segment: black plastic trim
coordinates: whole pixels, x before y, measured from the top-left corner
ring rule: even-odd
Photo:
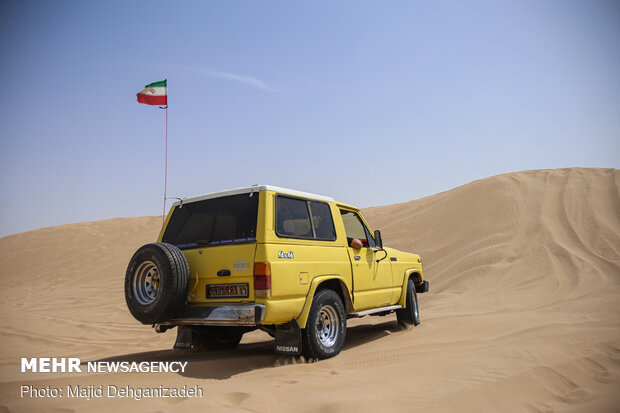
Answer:
[[[425,293],[429,291],[429,282],[425,280],[421,284],[416,286],[416,292],[419,293]]]

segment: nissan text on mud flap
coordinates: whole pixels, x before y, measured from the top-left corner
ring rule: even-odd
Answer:
[[[275,337],[275,352],[321,359],[337,356],[345,343],[347,318],[396,313],[398,323],[413,326],[420,324],[417,294],[427,292],[430,284],[424,280],[420,256],[383,247],[380,231],[372,232],[358,209],[328,197],[271,186],[255,186],[183,199],[172,206],[156,243],[144,245],[133,256],[128,266],[125,279],[125,298],[130,311],[137,321],[154,326],[159,334],[177,326],[176,348],[232,349],[238,345],[244,333],[258,328]]]

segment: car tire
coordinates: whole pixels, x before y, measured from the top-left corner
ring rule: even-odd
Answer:
[[[415,326],[420,325],[419,310],[416,291],[414,283],[412,279],[410,278],[407,283],[406,302],[406,308],[396,310],[397,321],[399,325],[407,327],[412,325]]]
[[[302,330],[302,349],[305,356],[310,359],[326,359],[337,355],[341,350],[344,344],[346,336],[346,316],[344,306],[340,297],[334,290],[324,289],[317,292],[313,299],[308,318],[306,328]]]
[[[143,246],[137,250],[131,259],[127,268],[125,279],[125,296],[127,305],[131,313],[136,319],[144,324],[152,324],[168,321],[182,315],[187,297],[189,285],[189,266],[182,252],[176,246],[165,243],[152,243]]]

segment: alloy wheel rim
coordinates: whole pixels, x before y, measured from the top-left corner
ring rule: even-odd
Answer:
[[[148,305],[155,301],[158,295],[160,288],[160,276],[158,268],[153,261],[143,261],[134,272],[133,281],[133,290],[136,300],[143,305]]]
[[[339,332],[340,327],[339,324],[339,317],[335,308],[330,305],[325,305],[320,310],[316,325],[316,331],[319,342],[326,347],[331,347],[335,345]]]

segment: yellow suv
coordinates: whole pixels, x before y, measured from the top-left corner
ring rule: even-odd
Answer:
[[[275,337],[275,352],[282,354],[303,354],[307,357],[322,359],[337,355],[345,343],[347,318],[396,313],[398,322],[405,325],[419,325],[417,293],[428,292],[429,284],[423,278],[421,259],[418,255],[383,247],[380,231],[372,232],[357,208],[327,197],[278,187],[255,185],[184,199],[175,203],[169,213],[156,243],[144,245],[133,256],[128,266],[125,279],[125,298],[132,315],[140,322],[153,325],[158,333],[178,326],[175,348],[231,349],[237,346],[245,332],[258,328]]]

